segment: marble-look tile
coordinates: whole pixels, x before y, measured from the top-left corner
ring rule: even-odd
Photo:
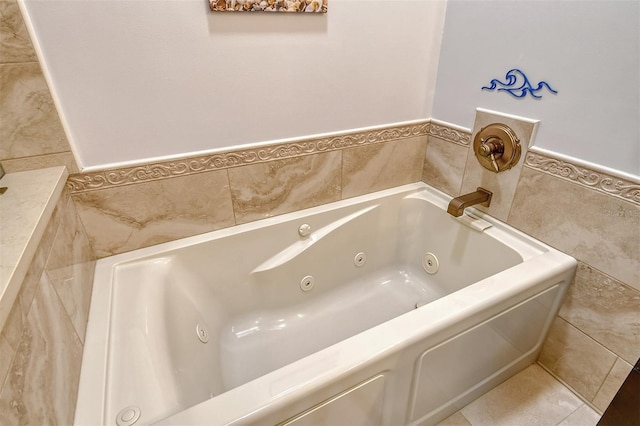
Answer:
[[[436,425],[439,426],[473,426],[464,416],[460,411],[458,411],[442,421]]]
[[[429,136],[427,145],[422,177],[424,182],[454,197],[460,195],[460,190],[468,153],[470,148],[446,141],[433,136]]]
[[[83,343],[88,318],[95,265],[95,256],[91,248],[86,234],[77,214],[74,203],[69,199],[64,216],[45,267],[46,272],[64,307],[74,326],[79,338]]]
[[[419,136],[400,140],[344,149],[342,153],[343,158],[342,173],[342,199],[348,198],[419,181],[421,178],[426,146],[426,136]]]
[[[0,123],[0,159],[7,159],[71,151],[47,85],[41,71],[38,63],[17,63],[15,64],[0,64],[0,115],[3,119]]]
[[[603,413],[611,402],[629,374],[633,367],[632,365],[619,358],[618,358],[598,392],[591,402],[599,411]]]
[[[61,219],[61,205],[66,193],[60,186],[62,193],[58,196],[52,182],[47,182],[53,169],[7,175],[13,179],[3,180],[18,197],[1,200],[4,204],[0,205],[0,234],[2,234],[2,242],[0,250],[0,264],[11,266],[5,269],[11,274],[2,274],[3,297],[0,308],[1,314],[0,325],[2,332],[11,344],[15,348],[39,281],[57,229]],[[58,184],[64,183],[65,176],[55,173]],[[57,203],[52,202],[57,198]]]
[[[55,236],[62,219],[64,202],[69,200],[68,194],[65,199],[64,192],[55,207],[38,245],[26,272],[18,294],[9,314],[2,330],[2,335],[13,348],[17,349],[24,325],[45,266],[48,257],[52,247]]]
[[[0,424],[72,424],[82,353],[82,346],[52,287],[43,273],[43,278],[38,288],[18,349],[3,387],[0,393]]]
[[[483,187],[493,193],[490,207],[476,206],[480,210],[484,211],[501,220],[506,221],[509,213],[528,148],[537,129],[538,121],[509,116],[478,109],[472,133],[471,142],[466,161],[465,170],[460,193],[464,194],[476,191],[477,187]],[[493,123],[499,123],[509,126],[516,134],[520,140],[521,149],[522,153],[519,162],[511,169],[498,173],[493,172],[483,168],[475,156],[473,148],[473,141],[477,133],[484,127]]]
[[[509,224],[565,252],[640,291],[640,206],[566,181],[532,169],[524,167],[508,220]]]
[[[66,204],[70,199],[67,191],[64,189],[56,205],[38,245],[34,256],[23,280],[21,289],[18,295],[18,300],[25,315],[29,312],[36,290],[55,239],[56,234],[63,219]]]
[[[19,302],[15,302],[13,305],[0,335],[3,339],[14,351],[17,350],[26,321],[28,311],[25,311]]]
[[[15,158],[2,160],[2,166],[6,173],[11,173],[60,166],[65,166],[70,173],[78,173],[78,167],[74,155],[70,152],[63,152],[54,154],[38,155],[29,157]]]
[[[0,334],[0,392],[12,362],[14,356],[19,346],[21,337],[26,321],[26,315],[23,311],[20,303],[15,302]]]
[[[7,341],[3,335],[0,335],[0,389],[4,383],[6,376],[9,371],[12,361],[16,351]]]
[[[3,177],[1,185],[8,188],[2,196],[2,203],[0,203],[0,231],[2,235],[2,244],[0,248],[0,264],[16,268],[21,265],[26,267],[33,256],[38,243],[50,217],[63,190],[67,174],[66,170],[61,167],[8,174]],[[3,274],[0,281],[0,288],[4,288],[9,280],[13,278],[13,274]]]
[[[600,415],[586,404],[584,404],[571,414],[564,420],[557,426],[596,426],[600,419]]]
[[[232,200],[236,221],[240,224],[303,209],[339,200],[341,192],[340,177],[341,151],[333,151],[325,153],[278,160],[228,169]]]
[[[63,306],[73,325],[79,339],[84,344],[93,284],[93,275],[95,271],[95,261],[90,262],[78,263],[65,267],[56,269],[49,271],[44,271],[55,290]]]
[[[615,355],[586,335],[572,326],[561,318],[556,317],[541,351],[538,362],[558,377],[588,401],[593,399],[617,359]]]
[[[33,62],[38,61],[16,0],[2,0],[0,3],[0,63],[25,62]]]
[[[573,325],[628,362],[633,364],[640,355],[640,292],[620,282],[581,262],[578,267],[574,281],[568,292],[560,311],[560,316]]]
[[[520,425],[556,425],[577,409],[584,403],[576,396],[546,372],[539,366],[534,364],[509,379],[469,404],[460,411],[473,426],[494,426],[503,425],[507,426]]]
[[[106,257],[111,255],[203,233],[234,225],[227,173],[224,169],[216,171],[161,180],[76,194],[72,197],[95,254],[99,258]]]

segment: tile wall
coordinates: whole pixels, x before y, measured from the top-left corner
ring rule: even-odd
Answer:
[[[70,175],[68,188],[84,224],[96,255],[100,258],[156,244],[319,205],[420,180],[430,122],[426,120],[407,125],[321,138],[303,139],[296,142],[120,169]]]
[[[67,166],[70,172],[77,172],[77,166],[61,124],[59,117],[46,82],[41,71],[36,55],[16,0],[0,0],[0,94],[0,162],[7,173],[57,166]]]
[[[0,334],[0,425],[45,424],[72,424],[78,387],[83,347],[91,294],[95,261],[94,256],[74,205],[67,191],[63,191],[45,231],[6,323]]]
[[[502,205],[496,215],[511,225],[580,260],[577,274],[537,362],[572,389],[600,413],[604,411],[640,355],[640,182],[618,177],[545,155],[531,149],[523,155],[523,167],[502,173],[496,177],[512,182],[506,185],[515,189],[507,206]],[[478,175],[471,146],[471,132],[462,128],[432,120],[423,171],[423,181],[453,196],[458,196],[486,179],[486,171]]]

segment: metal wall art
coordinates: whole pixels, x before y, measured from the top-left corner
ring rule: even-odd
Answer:
[[[524,73],[524,72],[519,69],[511,69],[506,73],[504,82],[497,79],[492,79],[490,82],[490,86],[483,86],[481,90],[491,90],[504,91],[517,98],[523,98],[528,94],[535,98],[540,98],[543,96],[536,94],[544,88],[555,94],[559,93],[551,87],[547,82],[543,81],[539,82],[535,88]]]
[[[209,0],[211,11],[238,12],[291,12],[326,13],[328,0]]]

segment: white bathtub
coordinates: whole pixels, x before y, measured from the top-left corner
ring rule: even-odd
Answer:
[[[435,423],[534,361],[575,271],[577,261],[471,208],[459,219],[445,213],[450,198],[424,184],[418,183],[127,253],[100,260],[97,266],[75,420],[76,424],[261,424],[289,424],[390,425]],[[311,233],[306,237],[299,234],[301,225],[307,225]]]

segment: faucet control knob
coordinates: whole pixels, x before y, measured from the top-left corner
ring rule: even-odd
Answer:
[[[503,141],[499,139],[494,137],[488,137],[490,138],[481,139],[480,145],[478,149],[478,154],[484,157],[497,156],[497,154],[501,155],[504,151],[504,146]]]
[[[499,123],[495,123],[482,128],[476,135],[474,139],[473,146],[477,159],[483,167],[496,173],[498,173],[509,169],[516,165],[520,158],[521,150],[519,140],[513,130],[507,126]]]
[[[483,157],[487,157],[491,160],[491,164],[493,168],[493,170],[497,173],[501,170],[496,160],[501,157],[504,152],[504,144],[501,139],[492,136],[487,138],[481,139],[480,145],[478,148],[478,154]]]

